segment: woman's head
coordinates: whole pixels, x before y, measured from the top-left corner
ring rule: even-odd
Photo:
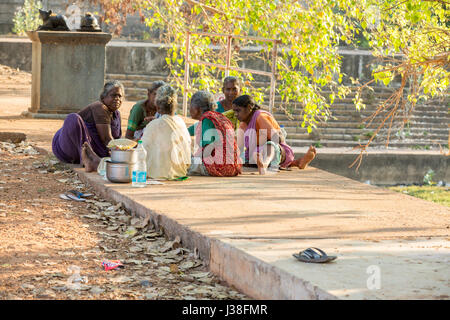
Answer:
[[[116,80],[105,83],[103,90],[100,96],[100,100],[101,100],[103,104],[107,106],[110,111],[115,111],[119,109],[122,103],[124,96],[124,88],[122,84]]]
[[[224,79],[223,84],[222,92],[223,92],[225,96],[225,100],[231,102],[239,96],[240,92],[240,87],[238,78],[237,78],[233,76],[229,76]]]
[[[217,107],[217,105],[212,94],[206,91],[197,91],[192,97],[190,103],[190,114],[193,119],[199,120],[204,112],[210,111],[214,111]]]
[[[255,103],[251,96],[247,95],[243,95],[233,100],[233,109],[236,116],[239,121],[242,121],[248,123],[250,120],[252,114],[254,110],[260,109],[260,106]]]
[[[163,114],[174,115],[176,111],[177,105],[177,90],[171,86],[166,84],[157,89],[155,98],[155,102],[157,109],[158,113]]]
[[[147,93],[148,99],[151,105],[152,106],[156,106],[155,100],[156,96],[156,93],[158,89],[166,84],[164,81],[160,80],[158,81],[156,81],[152,82],[147,91]]]

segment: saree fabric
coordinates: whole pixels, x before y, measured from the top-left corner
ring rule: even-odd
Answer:
[[[286,143],[278,141],[271,141],[273,132],[277,132],[280,137],[280,128],[277,122],[269,112],[262,110],[256,110],[253,115],[248,125],[246,127],[245,123],[241,123],[240,127],[244,132],[245,162],[248,163],[254,159],[253,154],[260,151],[269,144],[273,144],[274,143],[280,146],[285,152],[285,159],[283,163],[279,163],[278,165],[285,168],[289,166],[294,159],[294,153],[291,147],[286,144]]]
[[[191,162],[191,138],[184,122],[180,116],[163,115],[159,118],[151,121],[145,129],[142,138],[142,144],[147,152],[147,176],[153,179],[173,179],[186,176],[189,167]]]
[[[229,119],[232,124],[233,127],[236,131],[239,128],[240,124],[240,123],[235,114],[234,110],[229,110],[222,113],[222,114]]]
[[[145,121],[145,117],[149,116],[146,113],[144,105],[147,103],[147,100],[141,100],[136,103],[132,108],[130,112],[128,120],[127,129],[132,130],[130,131],[135,131],[144,129],[148,124],[151,121]],[[155,118],[159,118],[161,116],[157,111],[154,116]]]
[[[83,142],[88,142],[95,153],[100,157],[106,157],[110,155],[108,148],[103,143],[98,133],[95,123],[86,122],[78,113],[71,113],[66,118],[61,129],[56,132],[52,140],[52,150],[55,156],[62,162],[68,163],[81,164],[81,153]],[[110,124],[112,137],[116,139],[120,138],[122,133],[121,126],[121,118],[120,113],[117,109],[112,115]]]
[[[203,164],[210,176],[218,176],[222,177],[229,176],[235,176],[241,173],[242,167],[236,142],[234,129],[230,121],[223,114],[213,111],[206,111],[202,116],[196,128],[195,137],[195,149],[194,154],[196,159],[201,158]],[[202,132],[202,122],[208,119],[214,124],[215,130],[215,139],[213,143],[205,146],[201,146],[201,140],[205,140],[204,136],[209,134],[206,132]]]

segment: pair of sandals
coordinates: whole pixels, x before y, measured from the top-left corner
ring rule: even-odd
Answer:
[[[329,256],[323,251],[321,249],[312,247],[293,255],[296,259],[302,262],[311,263],[326,263],[334,260],[338,257],[334,256]]]
[[[67,200],[82,201],[86,201],[85,197],[90,197],[94,195],[90,193],[88,193],[84,194],[76,190],[70,190],[62,194],[59,195],[61,199]]]

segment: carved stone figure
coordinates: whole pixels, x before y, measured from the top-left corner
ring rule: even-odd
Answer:
[[[52,10],[47,11],[39,9],[40,18],[43,20],[43,25],[39,26],[37,30],[48,31],[70,31],[70,30],[67,25],[66,21],[66,17],[63,15],[57,15],[53,13],[52,14]]]
[[[98,22],[96,18],[89,12],[87,12],[84,17],[82,17],[79,31],[90,32],[100,32],[102,31],[98,24]]]

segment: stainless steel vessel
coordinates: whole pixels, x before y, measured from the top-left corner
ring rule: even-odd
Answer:
[[[132,182],[132,174],[133,168],[135,164],[133,163],[117,163],[109,161],[106,161],[106,175],[107,179],[111,182],[118,183],[128,183]]]
[[[111,149],[111,161],[115,163],[129,163],[133,164],[137,162],[137,158],[136,149],[122,150],[115,149]]]

